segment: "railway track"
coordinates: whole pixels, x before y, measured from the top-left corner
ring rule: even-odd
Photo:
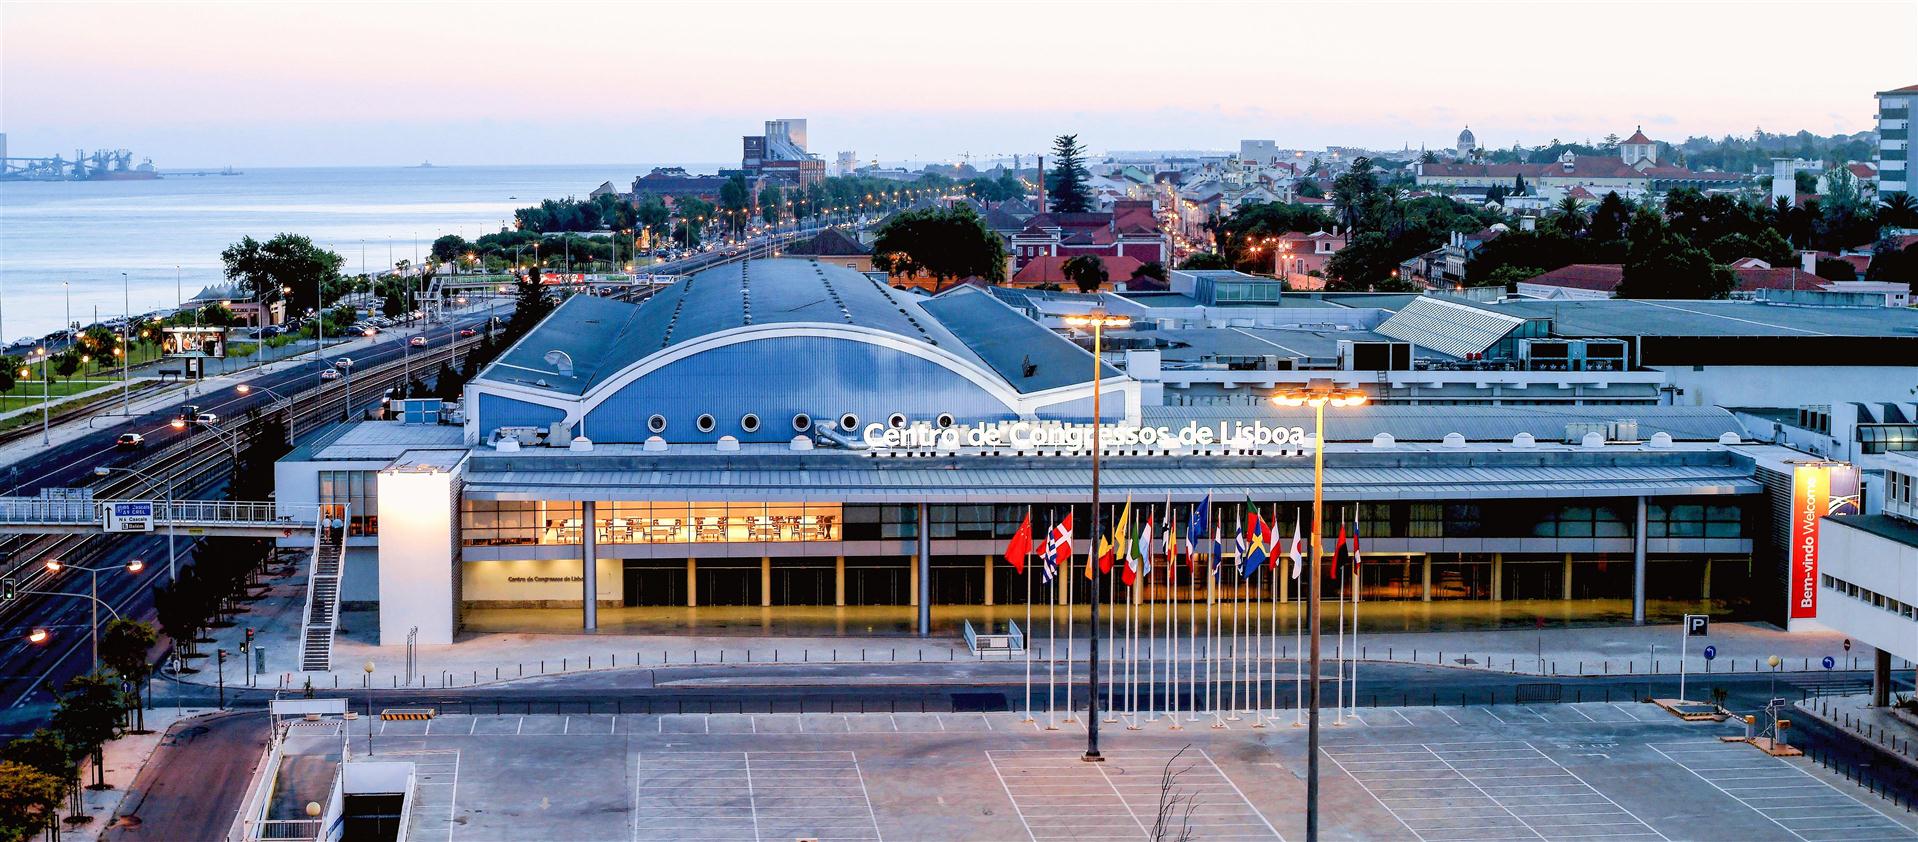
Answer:
[[[146,479],[173,476],[173,497],[190,500],[220,484],[238,451],[250,440],[250,425],[241,422],[215,432],[203,432],[159,450],[142,460],[138,469],[144,477],[120,470],[92,478],[86,485],[98,499],[160,493],[165,482]],[[17,534],[0,537],[0,569],[22,590],[40,590],[52,576],[43,566],[47,558],[59,558],[71,564],[86,566],[105,552],[109,542],[96,539],[102,535],[51,535]],[[431,372],[442,360],[456,364],[484,340],[482,335],[412,354],[412,360],[397,359],[358,371],[353,378],[353,408],[362,408],[375,404],[387,389],[402,384],[412,367]],[[282,412],[292,442],[348,415],[344,382],[307,387],[257,410],[262,417]],[[0,623],[21,612],[39,600],[27,598],[0,605]],[[179,549],[182,554],[196,537],[183,535]]]

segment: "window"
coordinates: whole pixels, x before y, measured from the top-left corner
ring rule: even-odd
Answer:
[[[716,422],[713,416],[709,414],[701,414],[696,420],[696,426],[700,433],[710,433],[716,428]]]
[[[849,432],[854,430],[858,427],[859,421],[857,415],[850,413],[846,413],[840,417],[839,424],[842,430]]]
[[[810,416],[804,413],[798,413],[793,416],[791,424],[794,431],[802,433],[807,431],[811,428],[812,424]]]
[[[744,432],[751,433],[757,432],[760,427],[760,420],[756,414],[748,413],[741,418],[740,423],[741,428]]]
[[[650,416],[647,423],[648,429],[655,434],[663,433],[667,426],[667,422],[663,415],[655,414]]]
[[[377,477],[375,471],[320,471],[319,477],[320,484],[319,501],[322,505],[344,505],[348,507],[348,536],[378,535],[378,510]]]

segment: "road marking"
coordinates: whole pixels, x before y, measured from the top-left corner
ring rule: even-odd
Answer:
[[[1489,707],[1481,708],[1486,714],[1494,719],[1501,724],[1507,724],[1505,720],[1493,713]]]
[[[1036,841],[1037,836],[1014,795],[1011,787],[1000,770],[997,763],[992,757],[992,751],[985,751],[988,762],[1009,800],[1015,808],[1015,813],[1019,818],[1029,837]]]

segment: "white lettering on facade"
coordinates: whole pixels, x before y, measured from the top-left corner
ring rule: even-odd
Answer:
[[[861,434],[864,445],[875,450],[956,450],[962,448],[1007,448],[1017,450],[1058,450],[1070,453],[1089,453],[1093,448],[1095,430],[1092,424],[1016,421],[937,428],[924,423],[895,428],[876,423],[866,425]],[[1098,444],[1108,449],[1146,449],[1169,452],[1198,447],[1307,449],[1314,443],[1303,427],[1270,426],[1262,422],[1219,422],[1214,426],[1193,421],[1176,428],[1170,425],[1102,424],[1097,431]]]

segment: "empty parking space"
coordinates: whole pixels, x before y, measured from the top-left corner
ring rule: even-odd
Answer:
[[[1657,840],[1663,835],[1530,744],[1522,741],[1486,741],[1482,742],[1346,746],[1325,749],[1326,755],[1418,838],[1428,840],[1526,839]]]
[[[879,840],[878,828],[853,751],[799,751],[795,752],[642,752],[636,759],[633,839],[662,842],[673,840],[782,840],[812,838],[827,840]]]
[[[1194,839],[1280,839],[1277,829],[1248,802],[1240,788],[1202,751],[1189,750],[1182,754],[1175,750],[1131,750],[1108,752],[1106,763],[1086,763],[1073,751],[1045,750],[987,751],[987,758],[1033,840],[1136,840],[1152,837],[1157,820],[1164,774],[1171,763],[1175,788],[1191,800],[1188,814]],[[1176,829],[1161,838],[1178,838]]]
[[[1804,762],[1771,757],[1742,744],[1700,740],[1651,745],[1652,750],[1758,814],[1781,831],[1780,837],[1811,842],[1864,842],[1870,840],[1915,838],[1912,831],[1881,814],[1855,796],[1799,768]]]

